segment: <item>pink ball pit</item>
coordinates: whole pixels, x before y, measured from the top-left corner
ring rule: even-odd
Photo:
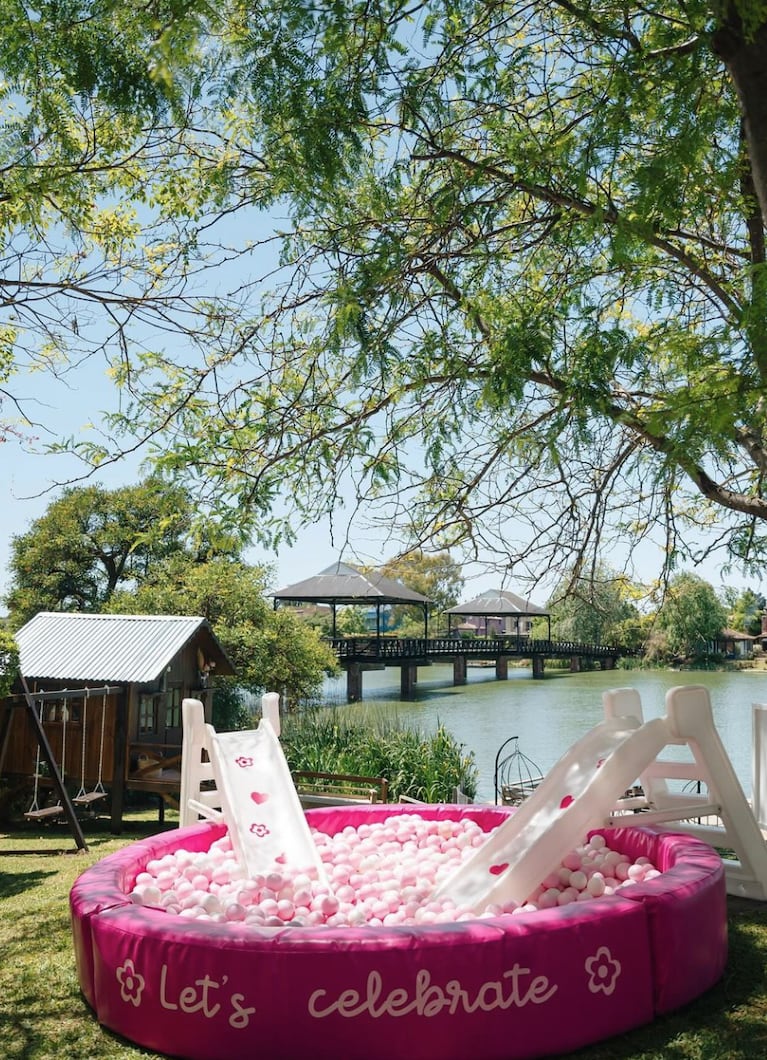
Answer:
[[[103,1026],[146,1048],[190,1060],[241,1060],[244,1056],[269,1060],[387,1060],[402,1055],[414,1060],[519,1060],[566,1052],[634,1028],[697,997],[720,979],[727,957],[725,880],[721,860],[712,849],[691,837],[641,828],[599,829],[612,847],[634,858],[647,855],[663,875],[595,901],[517,915],[414,927],[313,927],[258,928],[189,920],[132,904],[128,896],[137,875],[149,861],[178,849],[207,850],[225,828],[206,823],[136,842],[85,871],[74,884],[70,898],[77,970],[82,992]],[[318,809],[308,814],[312,827],[332,835],[349,824],[374,823],[414,806],[384,806]],[[504,821],[506,809],[482,806],[418,806],[424,819],[473,817],[486,831]]]

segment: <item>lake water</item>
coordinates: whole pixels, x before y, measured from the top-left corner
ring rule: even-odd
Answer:
[[[510,669],[507,681],[496,681],[494,668],[469,667],[467,685],[453,688],[451,664],[419,668],[416,700],[409,702],[400,701],[400,672],[398,668],[366,672],[363,679],[363,705],[366,710],[391,712],[407,724],[430,733],[440,722],[474,756],[479,773],[477,799],[491,802],[494,796],[494,764],[497,751],[507,737],[518,736],[518,748],[546,773],[577,739],[603,719],[602,692],[615,687],[634,687],[640,692],[645,719],[665,715],[664,697],[668,689],[681,685],[698,684],[707,686],[718,731],[747,797],[752,793],[752,704],[767,704],[767,671],[702,672],[646,671],[599,671],[577,674],[549,671],[542,680],[533,680],[529,669]],[[327,693],[329,702],[345,703],[345,676],[328,684]],[[661,757],[681,758],[685,752],[677,747]]]

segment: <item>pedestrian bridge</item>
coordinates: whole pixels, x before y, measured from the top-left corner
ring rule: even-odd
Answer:
[[[367,670],[396,666],[401,669],[401,698],[406,700],[414,697],[418,666],[429,666],[435,662],[453,662],[453,685],[465,684],[470,661],[495,662],[496,676],[499,680],[507,679],[509,659],[531,660],[533,678],[543,678],[545,659],[569,659],[571,672],[579,672],[584,661],[590,664],[596,662],[605,670],[614,668],[617,658],[630,653],[619,646],[536,639],[518,635],[472,638],[445,637],[439,638],[404,638],[371,635],[332,639],[331,643],[340,665],[347,672],[347,701],[356,702],[362,698],[362,674]]]

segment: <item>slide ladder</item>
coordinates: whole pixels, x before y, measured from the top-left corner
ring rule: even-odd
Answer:
[[[714,725],[708,692],[701,685],[671,689],[666,696],[667,717],[643,721],[640,700],[634,690],[618,690],[605,696],[605,718],[566,752],[522,806],[466,861],[435,889],[434,897],[448,897],[479,912],[489,904],[523,903],[549,873],[555,870],[569,851],[584,841],[588,830],[610,823],[656,824],[666,828],[671,820],[686,822],[675,830],[701,832],[687,819],[717,815],[724,821],[728,844],[740,858],[727,875],[729,892],[767,900],[767,848]],[[673,796],[665,781],[681,774],[682,779],[700,779],[708,788],[706,796]],[[639,777],[644,793],[637,808],[648,810],[636,818],[625,816],[626,801],[619,798]],[[695,763],[665,763],[657,757],[667,746],[687,744]],[[620,801],[625,813],[618,817],[613,810]]]
[[[714,723],[708,690],[703,686],[691,685],[669,689],[665,701],[670,735],[669,746],[688,746],[693,761],[654,758],[637,774],[644,796],[620,801],[620,809],[641,809],[637,823],[688,833],[722,851],[734,851],[735,857],[723,854],[728,893],[761,901],[767,900],[767,848],[758,818],[747,799]],[[641,722],[642,708],[638,693],[632,689],[619,689],[604,693],[605,716],[630,713]],[[683,781],[698,788],[698,792],[674,792],[669,782]],[[620,811],[608,815],[607,823],[626,825],[626,816]]]

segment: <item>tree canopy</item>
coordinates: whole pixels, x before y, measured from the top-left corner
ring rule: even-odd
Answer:
[[[156,563],[174,553],[188,551],[191,557],[199,555],[192,538],[192,506],[186,490],[151,479],[137,485],[110,490],[96,485],[66,489],[25,532],[12,538],[10,568],[12,584],[6,599],[14,626],[19,627],[40,610],[101,611],[119,587],[141,580]]]
[[[139,356],[139,345],[172,331],[193,335],[202,318],[194,299],[190,249],[198,244],[196,219],[215,198],[214,184],[221,181],[220,137],[195,125],[192,118],[212,74],[205,43],[219,23],[211,6],[198,0],[163,0],[148,6],[109,0],[35,4],[34,12],[18,0],[1,0],[0,83],[0,245],[2,312],[0,319],[0,440],[12,433],[56,439],[56,424],[47,422],[34,385],[24,391],[16,373],[45,371],[65,380],[88,358],[99,357],[116,378],[127,368],[127,355]]]
[[[696,575],[688,573],[675,576],[670,583],[668,594],[658,615],[657,626],[661,638],[652,645],[651,654],[665,653],[675,657],[693,657],[706,655],[712,651],[712,642],[719,640],[726,624],[727,614],[711,585]]]
[[[614,572],[605,567],[601,567],[588,577],[573,578],[566,574],[549,603],[552,639],[586,643],[615,644],[627,647],[637,647],[639,616],[632,598],[638,595],[637,590]]]
[[[658,532],[670,569],[693,552],[700,532],[743,564],[757,563],[765,548],[765,373],[767,369],[765,217],[763,50],[767,35],[767,6],[732,2],[653,3],[630,10],[616,0],[601,4],[451,2],[346,5],[343,12],[301,5],[294,41],[332,87],[342,86],[358,110],[337,115],[326,97],[324,116],[338,119],[335,179],[306,184],[318,166],[279,102],[271,115],[256,102],[253,134],[270,146],[278,125],[285,135],[268,161],[276,170],[291,158],[298,171],[290,187],[296,229],[286,249],[294,265],[275,301],[240,325],[243,354],[223,391],[189,364],[180,396],[156,387],[149,430],[178,410],[163,467],[204,466],[223,496],[266,511],[288,481],[292,506],[306,518],[336,502],[343,474],[415,543],[467,544],[522,569],[553,560],[573,566],[618,538],[634,543]],[[310,92],[313,82],[289,70],[291,92]]]
[[[207,619],[234,666],[237,676],[233,683],[252,692],[278,691],[287,704],[317,699],[325,675],[335,673],[337,662],[332,651],[315,630],[284,610],[273,611],[266,600],[268,569],[249,565],[232,556],[215,556],[203,563],[191,563],[186,555],[176,554],[156,564],[136,588],[115,593],[108,610],[125,613],[178,614],[201,615]]]
[[[328,5],[289,0],[253,6],[221,4],[216,35],[193,2],[179,23],[190,48],[163,56],[172,92],[164,122],[141,113],[159,161],[152,167],[142,146],[128,165],[122,144],[136,145],[139,129],[117,130],[115,183],[97,190],[99,201],[137,199],[140,184],[163,232],[157,247],[140,241],[116,210],[118,235],[107,251],[87,245],[79,269],[102,255],[122,292],[129,274],[147,280],[147,255],[154,255],[168,328],[193,315],[188,346],[132,341],[116,324],[114,370],[126,393],[113,444],[79,450],[94,463],[150,439],[161,471],[187,477],[206,504],[273,541],[335,507],[346,492],[375,511],[412,546],[460,547],[522,575],[556,565],[578,577],[598,552],[651,539],[665,550],[666,573],[716,547],[746,570],[760,570],[767,548],[767,432],[764,397],[767,380],[767,141],[767,0],[653,0],[641,5],[540,0],[430,0],[411,6],[395,0]],[[202,248],[210,211],[237,211],[245,204],[279,203],[290,221],[269,285],[223,279],[205,300],[179,298],[198,270],[226,259]],[[63,79],[63,94],[100,105],[98,67],[94,89]],[[70,228],[80,233],[94,227],[73,208]],[[66,142],[63,129],[48,122],[46,143]],[[22,218],[16,230],[27,237],[38,220]],[[178,16],[169,6],[166,22],[172,40]],[[126,45],[137,50],[141,30],[133,26]],[[115,112],[131,121],[117,93]],[[27,87],[32,62],[21,57]],[[71,265],[64,294],[75,288]],[[45,195],[29,195],[39,212]]]

